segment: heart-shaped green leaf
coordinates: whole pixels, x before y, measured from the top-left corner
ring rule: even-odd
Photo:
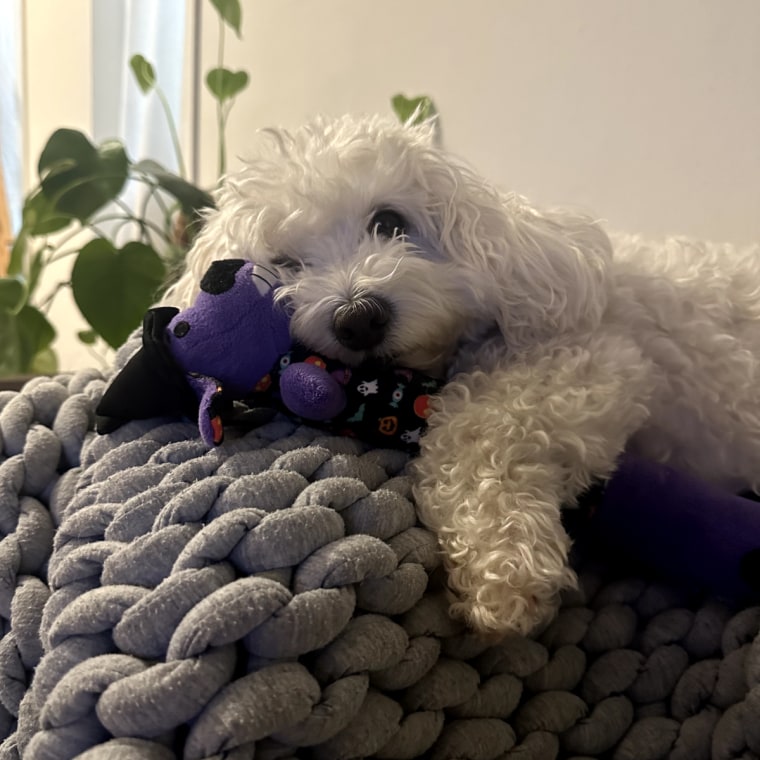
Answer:
[[[23,226],[15,240],[11,249],[10,257],[6,274],[13,275],[21,274],[24,269],[24,264],[29,247],[29,236],[28,231]]]
[[[41,189],[36,189],[25,200],[22,212],[22,226],[24,231],[33,236],[50,234],[58,231],[71,224],[73,217],[58,210],[51,199],[46,196]]]
[[[56,353],[49,345],[36,353],[31,359],[28,366],[28,371],[36,376],[41,374],[48,375],[55,374],[58,370],[58,362]]]
[[[122,144],[116,140],[107,141],[96,148],[83,133],[72,129],[60,129],[52,134],[40,156],[38,167],[41,180],[42,191],[58,213],[84,221],[120,194],[128,175],[129,162]]]
[[[29,296],[35,291],[38,285],[44,269],[47,263],[44,249],[38,249],[32,254],[28,269],[28,277],[27,288]]]
[[[96,341],[98,336],[95,331],[90,329],[91,330],[82,330],[77,332],[77,336],[80,340],[80,341],[86,345],[94,345]]]
[[[430,97],[425,95],[409,98],[399,93],[393,97],[391,101],[393,109],[400,121],[405,124],[409,122],[413,125],[418,124],[435,115],[437,112],[434,104]]]
[[[179,202],[184,213],[192,217],[203,208],[214,206],[214,200],[210,194],[185,180],[177,175],[170,172],[153,160],[148,159],[140,161],[133,165],[133,169],[143,173],[153,178],[159,186],[175,197]]]
[[[156,81],[154,68],[151,63],[140,54],[135,54],[130,59],[129,64],[138,85],[143,93],[146,94],[155,87]]]
[[[241,20],[242,16],[241,7],[239,0],[211,0],[212,4],[216,9],[223,20],[227,24],[234,30],[239,38],[241,37]]]
[[[56,331],[41,311],[26,304],[17,314],[0,314],[0,374],[24,373],[37,371],[37,360],[44,355],[56,359],[49,347],[56,335]],[[50,364],[49,360],[45,365],[44,371],[48,371]]]
[[[92,327],[113,348],[119,347],[140,323],[146,310],[151,306],[164,279],[165,269],[160,257],[153,248],[138,242],[127,243],[123,248],[117,249],[107,240],[99,238],[90,242],[82,248],[73,267],[71,282],[74,298],[82,314]]]
[[[206,79],[206,83],[209,90],[220,103],[235,97],[240,92],[248,85],[249,79],[247,72],[241,71],[234,72],[223,67],[219,67],[210,70],[207,74]]]
[[[56,330],[41,311],[31,305],[25,305],[16,317],[21,345],[21,356],[23,371],[31,371],[39,354],[48,350],[56,335]]]
[[[26,284],[21,276],[11,276],[9,277],[0,277],[0,310],[14,314],[18,312],[24,304],[27,294]]]
[[[0,376],[8,376],[17,374],[22,371],[20,356],[20,340],[17,327],[17,316],[7,312],[0,311]]]

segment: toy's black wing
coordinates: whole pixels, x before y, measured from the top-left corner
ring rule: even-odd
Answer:
[[[118,374],[106,391],[96,410],[96,430],[102,434],[112,432],[130,420],[169,416],[188,416],[192,418],[197,415],[198,401],[184,374],[171,355],[165,340],[165,328],[179,310],[172,307],[159,307],[147,311],[143,321],[143,345]]]

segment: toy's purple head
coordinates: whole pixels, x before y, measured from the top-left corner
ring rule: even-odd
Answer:
[[[243,395],[253,390],[252,386],[268,373],[278,358],[290,348],[289,318],[285,310],[273,302],[273,290],[279,284],[271,271],[250,262],[237,259],[215,261],[200,282],[201,291],[193,305],[177,314],[169,323],[166,334],[172,356],[186,372],[213,377],[232,395]]]

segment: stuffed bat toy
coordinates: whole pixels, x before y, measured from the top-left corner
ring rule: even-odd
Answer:
[[[241,259],[214,261],[202,279],[196,303],[182,311],[169,306],[148,310],[143,322],[142,346],[110,384],[96,411],[97,431],[110,433],[129,420],[165,416],[197,417],[201,437],[209,446],[221,444],[225,425],[250,425],[252,420],[261,421],[261,410],[277,409],[340,434],[355,436],[375,445],[416,450],[429,412],[430,396],[439,390],[443,382],[410,370],[391,368],[371,361],[352,369],[291,341],[287,309],[274,299],[277,280],[268,270]]]

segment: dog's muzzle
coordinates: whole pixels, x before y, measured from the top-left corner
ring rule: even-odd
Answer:
[[[377,296],[367,296],[353,301],[342,306],[335,311],[333,322],[333,331],[338,341],[348,349],[356,351],[366,350],[376,347],[384,340],[392,315],[392,309],[388,302]]]

